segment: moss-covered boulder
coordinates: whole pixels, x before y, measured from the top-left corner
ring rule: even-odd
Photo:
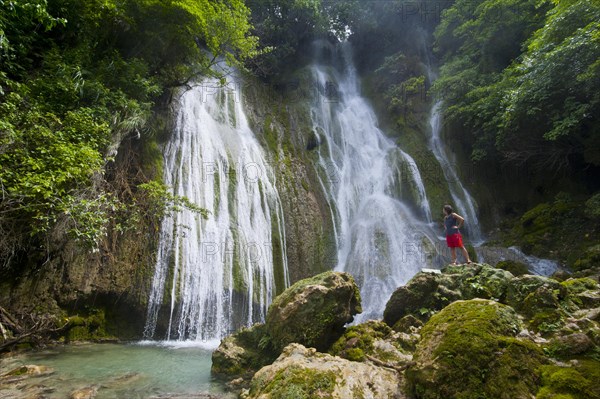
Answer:
[[[476,264],[472,265],[468,265],[450,266],[444,269],[444,273],[453,276],[453,280],[458,282],[457,288],[461,293],[462,299],[471,299],[475,298],[492,299],[503,301],[506,295],[514,275],[505,270],[499,269],[486,264]]]
[[[391,364],[397,367],[404,365],[412,360],[412,353],[419,338],[417,334],[413,334],[399,333],[392,330],[388,325],[381,321],[372,320],[355,326],[349,327],[344,334],[334,343],[329,351],[330,354],[354,361],[364,361],[368,360],[376,362],[379,364]]]
[[[429,316],[432,312],[440,310],[452,302],[462,298],[461,292],[455,290],[456,286],[456,282],[450,277],[444,274],[437,274],[420,272],[413,277],[406,285],[396,289],[386,304],[383,316],[384,322],[390,326],[393,326],[406,315],[411,315],[420,320],[427,320]]]
[[[249,376],[264,366],[273,362],[277,356],[270,348],[266,328],[264,324],[256,324],[250,328],[243,329],[223,339],[218,348],[212,353],[212,363],[211,372],[215,374],[229,376]]]
[[[557,293],[559,299],[564,298],[567,294],[567,289],[557,281],[546,277],[534,275],[523,275],[512,280],[508,288],[506,300],[506,303],[518,310],[522,309],[524,305],[524,301],[527,296],[537,291],[541,287],[545,287],[548,291],[552,291]]]
[[[274,300],[267,313],[266,327],[272,346],[276,351],[280,351],[290,343],[298,343],[325,352],[344,332],[344,325],[352,321],[354,316],[361,312],[360,297],[360,292],[352,276],[346,273],[330,271],[299,281],[286,290]]]
[[[489,300],[474,299],[454,302],[432,317],[421,330],[422,339],[418,345],[413,358],[415,365],[407,370],[406,374],[412,391],[419,399],[476,398],[492,398],[505,399],[531,398],[537,390],[539,376],[536,371],[544,363],[542,351],[532,342],[515,338],[521,327],[518,316],[511,307]]]
[[[418,273],[404,286],[397,289],[392,295],[386,305],[384,313],[384,321],[399,331],[411,323],[413,319],[402,319],[409,314],[422,321],[428,320],[430,316],[456,300],[478,298],[504,300],[507,294],[509,287],[514,276],[507,271],[495,268],[485,264],[473,264],[470,265],[449,266],[443,269],[441,274],[423,273]],[[405,320],[400,324],[396,325],[400,320]]]
[[[403,381],[400,375],[396,371],[366,363],[354,362],[334,356],[317,352],[314,348],[307,348],[298,344],[291,344],[285,348],[282,354],[272,365],[264,367],[255,374],[251,382],[249,389],[242,392],[241,399],[311,399],[315,398],[330,399],[353,399],[376,398],[403,399],[407,397],[402,393]]]
[[[536,396],[537,399],[600,399],[600,361],[589,359],[575,362],[572,367],[566,367],[554,365],[546,365],[541,368],[542,385]]]

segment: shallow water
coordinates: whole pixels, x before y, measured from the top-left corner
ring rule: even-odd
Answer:
[[[51,374],[29,377],[15,383],[4,379],[0,381],[0,399],[12,398],[42,397],[46,399],[67,398],[73,391],[87,387],[97,390],[96,399],[130,399],[175,397],[179,398],[190,397],[200,398],[202,394],[209,394],[221,397],[232,397],[224,394],[223,385],[213,380],[210,374],[212,345],[195,346],[182,344],[174,345],[155,343],[115,344],[91,344],[63,346],[47,350],[1,359],[0,376],[17,367],[30,364],[49,367],[55,372]]]

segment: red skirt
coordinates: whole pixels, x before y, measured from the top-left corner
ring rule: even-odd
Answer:
[[[454,247],[463,247],[462,236],[460,233],[456,233],[451,235],[446,236],[446,238],[447,246],[451,248]]]

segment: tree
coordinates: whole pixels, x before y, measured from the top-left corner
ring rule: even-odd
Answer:
[[[103,238],[108,224],[124,207],[136,205],[122,203],[105,179],[105,171],[121,141],[129,134],[145,136],[151,129],[149,122],[157,98],[169,88],[207,74],[219,74],[210,67],[221,58],[239,65],[257,52],[257,38],[250,34],[249,10],[241,0],[13,0],[0,2],[0,267],[14,263],[15,254],[33,248],[49,252],[51,232],[59,226],[62,232],[93,250]],[[143,186],[137,191],[152,200],[161,191]],[[167,202],[189,206],[183,199],[163,198]]]

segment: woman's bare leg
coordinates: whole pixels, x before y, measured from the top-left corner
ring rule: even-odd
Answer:
[[[456,263],[457,258],[456,257],[456,248],[454,247],[450,247],[451,253],[452,263]]]
[[[471,262],[468,252],[464,246],[461,247],[461,248],[464,256],[467,261],[467,263],[471,263]]]

